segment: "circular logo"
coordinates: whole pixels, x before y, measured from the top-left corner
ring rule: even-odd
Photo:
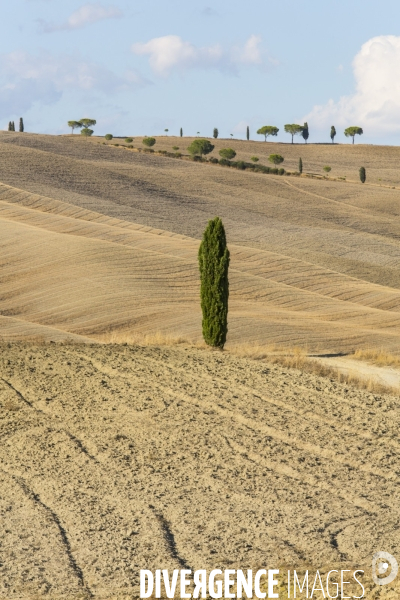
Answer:
[[[381,586],[386,585],[392,582],[396,577],[398,573],[398,564],[395,558],[390,554],[386,552],[381,552],[374,553],[372,561],[372,574],[374,583]],[[389,567],[391,567],[389,574],[385,577],[381,577],[389,571]]]

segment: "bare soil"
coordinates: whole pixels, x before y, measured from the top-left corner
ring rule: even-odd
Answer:
[[[366,568],[366,589],[371,589],[369,571],[372,554],[380,547],[396,556],[400,554],[399,517],[399,399],[371,394],[309,374],[201,349],[59,344],[32,345],[21,343],[2,346],[0,357],[1,444],[0,597],[75,597],[82,593],[99,597],[121,598],[138,592],[138,569],[175,568],[207,569],[283,567],[296,568]]]

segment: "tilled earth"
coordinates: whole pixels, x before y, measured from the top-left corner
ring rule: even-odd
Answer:
[[[58,344],[33,345],[19,343],[2,345],[0,355],[0,598],[130,597],[137,594],[139,569],[287,568],[365,568],[367,589],[372,555],[379,549],[400,556],[399,431],[399,398],[373,394],[305,373],[222,353],[184,347],[155,347]],[[374,589],[367,596],[374,599],[381,590]]]

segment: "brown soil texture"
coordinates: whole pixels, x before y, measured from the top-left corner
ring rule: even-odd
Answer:
[[[396,556],[400,555],[399,440],[399,398],[369,394],[310,374],[201,349],[64,344],[33,345],[18,343],[2,345],[0,355],[0,476],[1,480],[0,505],[0,598],[72,598],[81,595],[120,598],[137,593],[138,569],[284,568],[366,568],[366,589],[372,588],[369,572],[372,554],[382,548]],[[388,589],[374,589],[367,597],[374,598]]]
[[[280,151],[286,158],[285,165],[295,169],[299,153],[312,170],[320,172],[326,162],[334,166],[338,174],[354,175],[354,182],[265,175],[136,152],[123,147],[104,145],[99,139],[83,140],[77,135],[61,137],[3,132],[0,136],[0,196],[2,293],[0,299],[0,335],[5,339],[38,338],[87,340],[102,339],[111,332],[116,336],[168,333],[199,342],[201,335],[197,254],[200,237],[208,220],[219,214],[225,224],[231,255],[230,284],[229,343],[299,345],[318,353],[348,352],[361,347],[382,347],[392,352],[399,352],[400,314],[400,190],[356,182],[359,163],[366,165],[369,183],[381,172],[386,184],[397,184],[399,149],[358,145],[308,145],[217,140],[215,152],[229,142],[243,159],[255,154],[265,158],[270,151]],[[159,138],[156,147],[171,149],[173,145],[186,146],[191,139]]]

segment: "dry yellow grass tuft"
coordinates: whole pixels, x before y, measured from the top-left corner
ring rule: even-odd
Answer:
[[[400,367],[400,357],[387,351],[382,348],[378,349],[368,348],[370,349],[357,349],[354,354],[354,358],[363,361],[367,361],[380,366],[387,366]]]
[[[142,346],[168,346],[187,345],[193,347],[206,347],[205,344],[196,343],[184,335],[180,335],[173,332],[170,333],[166,332],[158,331],[148,334],[131,332],[127,331],[112,330],[103,334],[96,336],[96,340],[102,343],[111,345],[116,344],[122,344]]]

